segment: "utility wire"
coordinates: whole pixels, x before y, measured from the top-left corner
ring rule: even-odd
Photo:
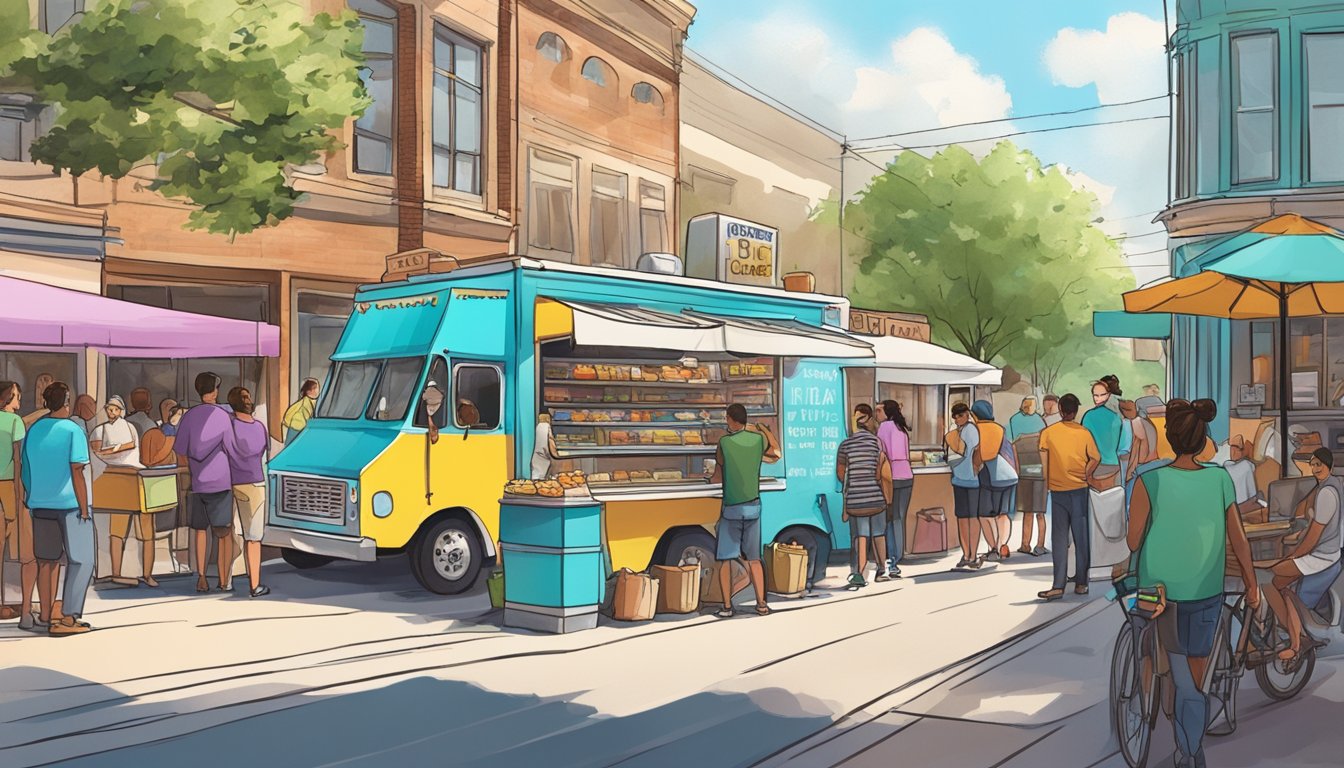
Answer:
[[[1047,128],[1025,130],[990,136],[962,138],[936,143],[920,145],[905,145],[895,144],[887,146],[858,148],[849,147],[850,151],[856,154],[861,153],[914,150],[944,147],[956,144],[967,144],[1004,139],[1020,136],[1055,132],[1067,130],[1142,122],[1154,120],[1170,120],[1170,115],[1156,115],[1152,116],[1058,126]]]
[[[844,137],[839,131],[823,124],[797,109],[772,96],[751,84],[725,67],[709,59],[699,52],[687,46],[684,51],[689,57],[707,69],[716,71],[710,73],[722,80],[731,80],[743,87],[762,100],[788,113],[839,140],[843,141]]]
[[[896,138],[958,128],[969,127],[1050,117],[1073,115],[1096,110],[1127,106],[1168,99],[1168,95],[1161,95],[1128,101],[1104,104],[1069,110],[1041,113],[1012,117],[962,123],[936,127],[854,139],[853,142],[864,142]]]

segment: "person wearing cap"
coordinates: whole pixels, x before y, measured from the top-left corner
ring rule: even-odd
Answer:
[[[107,400],[104,410],[108,420],[94,428],[89,439],[91,454],[95,459],[93,479],[96,483],[102,473],[103,467],[98,466],[99,462],[107,467],[144,468],[139,459],[139,436],[134,426],[124,418],[125,404],[121,397],[114,395]],[[127,586],[137,586],[138,580],[122,576],[124,549],[133,521],[131,512],[113,512],[109,517],[110,554],[112,570],[111,582]],[[143,562],[152,566],[154,535],[151,518],[147,529],[139,515],[135,515],[136,533],[146,551]],[[147,569],[144,575],[149,586],[157,585]]]

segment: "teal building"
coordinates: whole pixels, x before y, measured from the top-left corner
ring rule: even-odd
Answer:
[[[1184,278],[1203,269],[1202,255],[1219,239],[1277,215],[1295,213],[1344,229],[1344,3],[1313,0],[1174,0],[1174,28],[1169,47],[1172,90],[1171,203],[1158,217],[1171,236],[1171,275]],[[1098,315],[1097,335],[1171,338],[1170,397],[1211,397],[1219,403],[1219,419],[1213,430],[1216,440],[1226,440],[1230,430],[1254,439],[1247,424],[1233,418],[1276,415],[1289,397],[1293,423],[1320,433],[1327,446],[1344,451],[1344,316],[1290,319],[1289,350],[1279,350],[1278,321],[1232,321],[1178,316],[1166,319]],[[1278,354],[1290,354],[1291,383],[1278,382]]]

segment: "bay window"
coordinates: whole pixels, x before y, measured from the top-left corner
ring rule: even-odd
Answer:
[[[1344,34],[1310,34],[1303,37],[1303,49],[1307,99],[1305,120],[1307,124],[1307,142],[1306,153],[1307,177],[1309,181],[1344,181]]]
[[[1237,35],[1231,40],[1233,113],[1232,130],[1233,156],[1232,173],[1235,184],[1269,181],[1278,179],[1278,41],[1276,32]]]

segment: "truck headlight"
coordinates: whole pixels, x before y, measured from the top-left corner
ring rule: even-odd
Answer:
[[[379,491],[374,494],[372,498],[372,511],[375,517],[382,518],[386,518],[392,513],[394,508],[392,495],[386,491]]]

